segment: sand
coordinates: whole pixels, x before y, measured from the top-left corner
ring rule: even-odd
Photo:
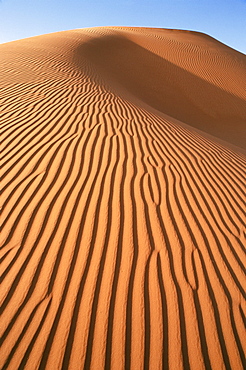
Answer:
[[[245,213],[245,191],[246,57],[209,36],[195,32],[161,29],[110,27],[102,27],[54,33],[0,45],[1,77],[1,269],[2,277],[1,292],[2,314],[1,324],[2,344],[0,360],[0,369],[96,369],[169,370],[190,369],[243,369],[245,346],[245,331],[243,323],[246,313],[245,292],[245,242],[244,235]]]

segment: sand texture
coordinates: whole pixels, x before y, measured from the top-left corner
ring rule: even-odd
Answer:
[[[147,28],[102,27],[54,33],[0,45],[1,131],[1,301],[2,306],[1,327],[2,342],[0,369],[46,369],[181,370],[224,369],[243,370],[246,343],[244,321],[246,313],[245,293],[245,188],[246,56],[205,35],[195,32]]]

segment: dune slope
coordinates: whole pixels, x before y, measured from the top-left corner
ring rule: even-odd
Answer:
[[[205,35],[193,32],[161,29],[105,27],[55,33],[0,45],[1,99],[1,263],[2,344],[0,362],[1,369],[195,369],[243,369],[245,346],[245,228],[245,133],[246,113],[245,78],[246,56]]]

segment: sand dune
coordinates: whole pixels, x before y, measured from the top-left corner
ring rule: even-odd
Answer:
[[[51,369],[171,369],[243,369],[245,352],[245,233],[245,184],[246,56],[205,35],[193,32],[160,29],[108,27],[59,32],[0,45],[1,77],[1,261],[2,344],[0,360],[1,369]]]

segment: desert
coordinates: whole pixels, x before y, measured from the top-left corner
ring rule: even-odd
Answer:
[[[243,370],[245,363],[245,192],[246,56],[205,34],[191,31],[136,27],[95,27],[48,34],[0,44],[1,98],[1,329],[2,343],[0,361],[0,369],[72,369],[191,370],[224,369]]]

